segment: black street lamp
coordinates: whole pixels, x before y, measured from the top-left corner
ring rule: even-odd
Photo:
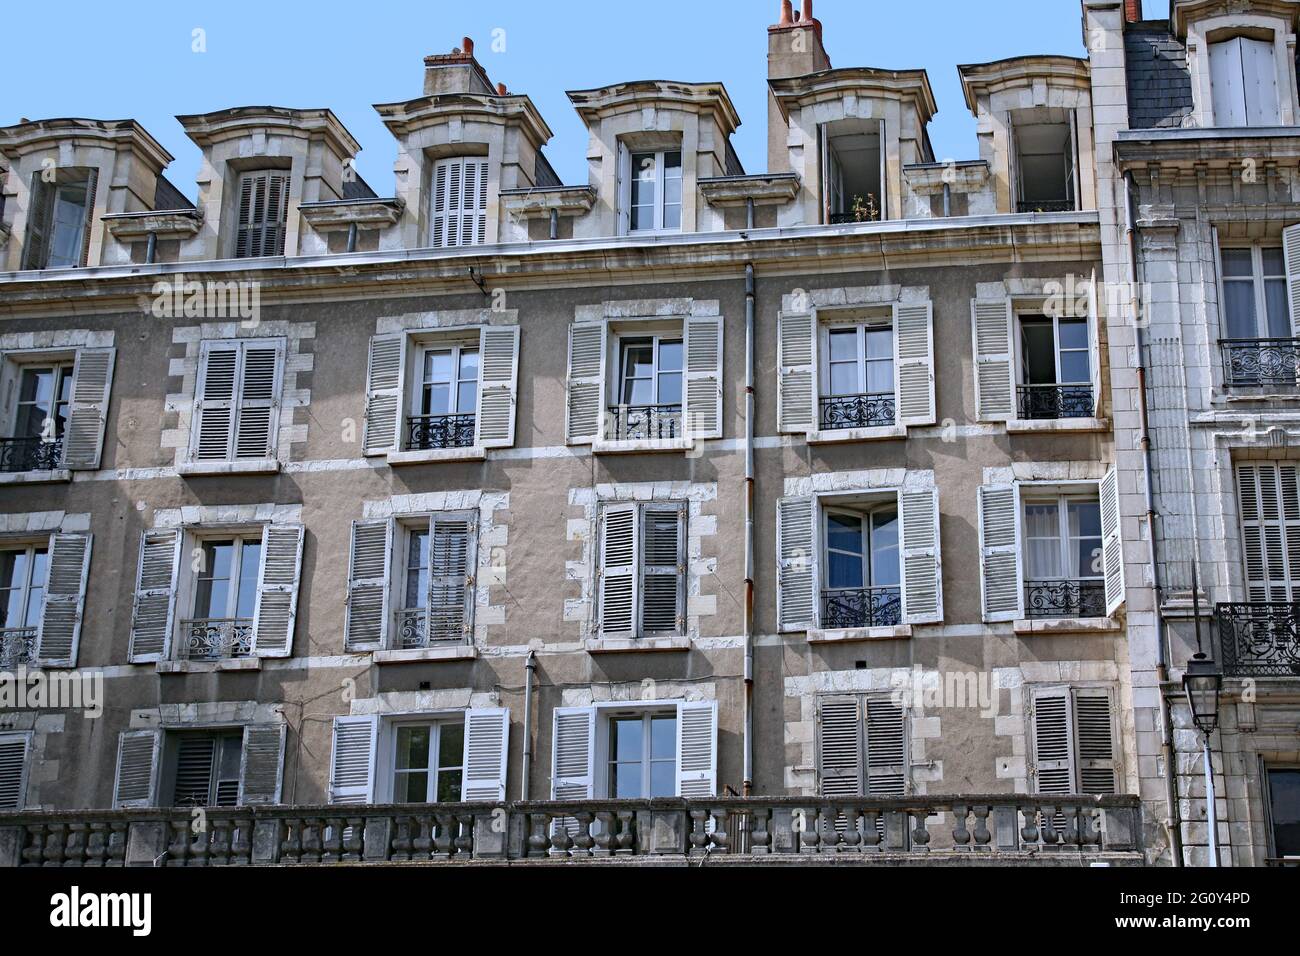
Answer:
[[[1183,684],[1193,723],[1202,734],[1209,858],[1211,868],[1220,864],[1217,841],[1217,812],[1210,740],[1211,735],[1217,727],[1222,683],[1222,675],[1214,661],[1199,650],[1187,663],[1183,677]]]

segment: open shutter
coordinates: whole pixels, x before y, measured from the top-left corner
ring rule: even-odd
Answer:
[[[685,322],[685,435],[692,438],[722,438],[722,364],[723,324],[721,318],[691,318]]]
[[[816,315],[811,312],[781,312],[778,321],[778,430],[782,433],[806,433],[816,430],[818,419],[816,412]]]
[[[1300,576],[1300,482],[1297,465],[1261,462],[1238,465],[1237,478],[1247,588],[1246,599],[1252,602],[1286,602],[1294,599],[1293,580]]]
[[[1300,337],[1300,223],[1286,227],[1283,231],[1283,242],[1292,335]]]
[[[380,454],[398,450],[401,442],[406,335],[402,333],[372,336],[369,346],[365,419],[363,434],[363,450],[366,455]]]
[[[681,505],[646,505],[642,512],[641,561],[641,635],[665,634],[676,635],[684,633],[685,567],[685,511]]]
[[[603,405],[607,327],[603,321],[571,324],[569,331],[566,431],[567,441],[571,444],[588,444],[603,437],[604,409]]]
[[[386,520],[353,522],[349,570],[349,585],[345,623],[345,649],[349,651],[376,650],[386,646],[389,617],[389,571],[392,548],[392,523]]]
[[[1112,465],[1099,484],[1099,498],[1102,538],[1102,552],[1100,557],[1103,568],[1107,614],[1113,614],[1125,600],[1125,589],[1117,469]]]
[[[778,503],[777,522],[778,554],[778,616],[781,632],[798,631],[816,627],[818,615],[818,584],[815,525],[816,517],[816,501],[809,497],[782,498]]]
[[[155,729],[126,731],[120,734],[114,785],[113,808],[149,807],[155,805],[160,758],[162,732]]]
[[[24,251],[23,270],[38,270],[46,268],[52,221],[52,205],[56,184],[42,180],[43,170],[32,173],[31,202],[27,222],[26,247]]]
[[[132,617],[129,652],[129,660],[133,663],[159,661],[169,653],[173,624],[174,597],[180,554],[182,534],[178,529],[155,529],[145,531],[142,536]]]
[[[279,411],[279,384],[285,346],[283,340],[273,340],[265,342],[246,342],[241,344],[242,356],[236,429],[235,458],[253,460],[274,458]]]
[[[979,488],[979,517],[983,619],[990,622],[1014,620],[1022,616],[1023,594],[1021,564],[1019,498],[1016,487],[1011,485],[990,485]]]
[[[1102,409],[1101,372],[1101,310],[1098,305],[1097,292],[1097,273],[1094,268],[1092,275],[1092,281],[1088,283],[1088,371],[1089,379],[1092,383],[1092,418],[1101,418]]]
[[[511,447],[514,443],[517,396],[517,377],[520,331],[518,326],[487,326],[482,329],[480,335],[481,368],[475,444],[481,447]]]
[[[972,321],[975,362],[975,395],[978,419],[984,421],[1006,421],[1016,417],[1012,336],[1012,301],[1008,298],[995,300],[972,300]]]
[[[553,766],[551,792],[551,800],[576,800],[592,798],[594,789],[594,759],[596,710],[590,707],[556,707],[553,713]]]
[[[1090,794],[1116,794],[1117,781],[1111,699],[1106,688],[1077,688],[1074,693],[1074,706],[1076,730],[1076,757],[1079,792]]]
[[[194,460],[230,460],[233,451],[240,352],[239,342],[208,342],[201,343],[199,375],[196,384],[196,398],[194,410],[194,432],[191,455]]]
[[[905,796],[908,791],[908,743],[906,714],[902,706],[889,696],[871,696],[865,699],[867,731],[867,795],[872,797]]]
[[[115,348],[78,349],[75,361],[67,426],[64,438],[62,467],[72,469],[97,469],[100,464],[115,356]]]
[[[90,533],[55,533],[50,537],[47,581],[43,607],[37,634],[35,655],[36,663],[49,667],[75,667],[85,602],[85,595],[91,551],[92,537]]]
[[[287,726],[283,723],[245,725],[240,764],[238,799],[239,806],[262,805],[280,804],[283,776],[283,764]]]
[[[90,265],[90,259],[89,255],[93,229],[96,203],[98,174],[98,168],[89,168],[86,183],[86,196],[82,234],[82,245],[79,256],[78,265],[84,267]]]
[[[0,734],[0,811],[14,811],[23,809],[25,801],[28,762],[27,757],[30,735],[25,733]]]
[[[701,702],[679,702],[678,707],[678,748],[677,795],[684,798],[695,798],[715,796],[717,792],[717,701]]]
[[[914,492],[899,492],[899,513],[901,517],[901,563],[905,620],[909,624],[933,623],[943,620],[941,579],[938,496],[936,488]]]
[[[903,426],[920,426],[933,425],[936,421],[932,302],[896,304],[894,308],[897,423]]]
[[[429,553],[429,592],[428,596],[429,638],[436,641],[467,641],[472,631],[474,547],[476,523],[472,515],[435,516],[430,519]]]
[[[253,651],[256,655],[267,657],[286,657],[291,655],[300,579],[304,529],[302,525],[273,524],[265,526],[254,619]]]
[[[633,504],[612,504],[603,508],[600,516],[599,533],[600,556],[597,583],[599,598],[597,629],[600,634],[607,636],[632,636],[635,632],[637,600],[637,506]]]
[[[857,695],[820,697],[818,703],[817,748],[819,794],[823,796],[863,796],[863,729],[862,698]]]
[[[329,804],[368,804],[374,802],[378,723],[377,716],[343,716],[333,718],[333,743],[329,787]]]
[[[1070,698],[1067,688],[1050,688],[1034,693],[1032,718],[1034,739],[1033,747],[1035,792],[1049,794],[1066,794],[1074,792],[1074,739],[1071,731]]]
[[[617,227],[619,235],[626,235],[630,233],[631,209],[631,152],[625,144],[620,143],[617,170],[618,222]]]
[[[431,184],[432,198],[430,222],[430,247],[440,248],[448,245],[447,236],[449,198],[448,193],[450,169],[453,161],[444,160],[436,163],[433,171]]]
[[[505,801],[509,726],[509,711],[504,708],[475,708],[466,711],[465,724],[464,767],[462,777],[462,801]]]

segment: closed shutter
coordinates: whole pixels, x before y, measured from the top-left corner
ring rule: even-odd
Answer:
[[[1300,337],[1300,222],[1287,227],[1283,231],[1283,242],[1288,294],[1290,321],[1293,335]]]
[[[677,795],[684,798],[714,797],[717,792],[717,701],[703,702],[682,702],[678,704]]]
[[[474,543],[476,523],[472,515],[436,516],[430,519],[429,550],[429,593],[428,598],[429,638],[436,641],[467,641],[472,630]]]
[[[345,623],[345,649],[351,651],[380,649],[386,645],[389,622],[389,572],[392,549],[392,523],[388,520],[353,522],[349,569],[349,585]]]
[[[720,318],[691,318],[685,322],[685,436],[692,438],[722,438],[722,396],[723,324]]]
[[[273,524],[265,527],[254,620],[253,650],[256,655],[271,657],[291,656],[300,581],[304,529],[301,525]]]
[[[256,460],[273,458],[278,420],[280,370],[283,364],[284,344],[280,339],[268,342],[246,342],[241,345],[241,373],[234,449],[236,459]]]
[[[681,505],[646,505],[642,512],[641,561],[641,635],[684,634],[685,566],[685,511]]]
[[[432,177],[431,247],[453,247],[483,244],[486,240],[487,199],[489,164],[486,160],[463,158],[439,160],[435,165]]]
[[[230,460],[233,448],[240,352],[239,344],[232,342],[204,342],[201,347],[199,376],[196,385],[196,399],[194,411],[195,433],[192,456],[197,460]]]
[[[568,444],[586,444],[601,439],[604,434],[604,390],[607,326],[602,322],[590,323],[575,323],[569,327],[569,341],[566,422],[566,436]]]
[[[113,809],[155,806],[162,732],[158,730],[125,731],[120,734],[114,785]]]
[[[174,597],[181,545],[181,532],[176,529],[156,529],[143,532],[142,536],[132,617],[129,652],[129,660],[135,664],[160,660],[169,653],[173,624]]]
[[[376,716],[346,716],[333,718],[333,741],[329,787],[329,804],[369,804],[374,802],[378,723]]]
[[[290,178],[288,172],[261,171],[242,174],[240,182],[237,236],[235,258],[278,256],[284,254],[284,247]]]
[[[902,536],[901,545],[901,563],[905,620],[909,624],[933,623],[943,620],[941,579],[938,496],[936,489],[914,492],[900,492],[899,497]]]
[[[406,340],[405,333],[372,336],[369,346],[363,443],[364,454],[371,455],[398,450],[401,442]]]
[[[1074,694],[1074,703],[1077,745],[1078,781],[1079,792],[1089,794],[1115,794],[1117,790],[1117,770],[1115,757],[1111,699],[1105,688],[1076,688]]]
[[[781,312],[778,321],[778,430],[782,433],[807,433],[818,428],[816,381],[816,315],[810,312]]]
[[[82,348],[76,354],[67,427],[64,438],[62,467],[72,469],[97,469],[100,464],[115,356],[115,348]]]
[[[897,304],[894,308],[897,422],[901,426],[920,426],[933,425],[936,420],[932,303]]]
[[[861,696],[856,695],[819,697],[818,704],[817,748],[819,792],[821,796],[856,796],[863,794],[864,764],[864,725]]]
[[[50,539],[46,589],[36,642],[36,663],[48,667],[75,667],[85,604],[85,596],[91,552],[92,535],[88,533],[54,533]]]
[[[465,717],[464,767],[462,777],[462,801],[504,801],[506,796],[506,784],[509,728],[509,711],[504,708],[475,708],[467,711]]]
[[[239,776],[238,804],[242,806],[279,804],[281,799],[286,733],[286,725],[282,723],[248,724],[244,729]]]
[[[42,180],[42,171],[33,172],[27,225],[26,246],[24,251],[23,270],[38,270],[46,268],[50,241],[50,233],[52,225],[53,202],[56,184]]]
[[[1035,792],[1047,794],[1068,794],[1074,791],[1074,740],[1071,728],[1070,697],[1067,688],[1041,689],[1034,694],[1032,719],[1034,739],[1033,754],[1034,762]]]
[[[865,699],[867,730],[867,795],[872,797],[905,796],[908,791],[908,744],[906,715],[904,709],[889,696],[872,695]]]
[[[1256,603],[1293,601],[1296,591],[1293,582],[1300,573],[1300,493],[1296,464],[1261,462],[1241,465],[1236,469],[1248,600]]]
[[[78,265],[83,267],[90,264],[90,248],[92,236],[97,192],[98,168],[90,168],[88,172],[86,183],[86,196],[83,227],[82,232],[82,245],[79,256]]]
[[[1014,364],[1012,346],[1012,305],[1010,298],[995,300],[972,300],[972,321],[975,362],[975,394],[978,419],[984,421],[1006,421],[1016,417],[1015,392],[1013,381]]]
[[[604,636],[633,636],[636,624],[637,590],[637,508],[635,504],[611,504],[602,508],[599,524],[599,542],[600,552],[597,584],[599,601],[597,630]]]
[[[798,631],[816,627],[818,616],[818,581],[815,527],[817,508],[814,498],[794,497],[778,500],[777,515],[778,578],[778,618],[781,631]]]
[[[1274,46],[1272,39],[1254,39],[1240,36],[1236,41],[1241,47],[1241,61],[1247,126],[1275,126],[1281,123]]]
[[[480,331],[480,350],[481,362],[475,445],[483,447],[509,447],[514,444],[517,398],[517,383],[520,331],[518,326],[500,327],[487,326]]]
[[[1102,542],[1101,560],[1103,568],[1107,614],[1113,614],[1125,600],[1125,589],[1117,469],[1112,465],[1099,484],[1099,506],[1101,522]]]
[[[25,733],[19,734],[0,734],[0,811],[14,811],[23,809],[25,805],[28,761],[29,735]]]
[[[1023,598],[1020,540],[1019,496],[1014,485],[991,485],[979,488],[979,520],[983,619],[988,622],[1013,620],[1022,616]]]
[[[185,735],[176,741],[170,793],[161,797],[159,802],[169,802],[177,806],[203,807],[221,804],[220,794],[215,801],[212,792],[214,768],[221,742],[217,737],[208,735],[198,736]]]
[[[553,766],[551,792],[551,800],[579,800],[593,798],[596,709],[588,707],[556,707],[553,714]]]
[[[1248,126],[1241,57],[1241,48],[1237,37],[1226,41],[1209,44],[1209,54],[1211,81],[1211,98],[1213,113],[1212,123],[1216,128]]]

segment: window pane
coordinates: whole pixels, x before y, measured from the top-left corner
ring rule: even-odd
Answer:
[[[450,413],[450,386],[446,384],[424,386],[421,414],[428,415],[444,415]]]
[[[1269,770],[1268,777],[1270,808],[1273,827],[1275,850],[1278,857],[1300,856],[1300,770]]]
[[[1282,248],[1278,247],[1261,248],[1262,267],[1264,276],[1285,277],[1285,262]]]
[[[249,541],[243,543],[241,562],[239,588],[237,594],[237,607],[235,616],[241,618],[253,618],[262,553],[262,545],[260,541],[256,542]]]
[[[1240,281],[1224,281],[1224,308],[1227,337],[1249,339],[1258,337],[1255,308],[1254,286],[1252,282]]]
[[[611,733],[610,756],[611,760],[640,760],[642,753],[642,735],[641,718],[617,718],[611,721]]]
[[[414,769],[428,769],[431,727],[425,726],[400,726],[397,730],[396,759],[396,770]]]
[[[680,229],[681,225],[681,208],[680,203],[670,203],[665,205],[663,216],[663,229]]]
[[[865,341],[866,358],[871,359],[893,359],[893,334],[892,329],[881,328],[879,329],[868,329],[865,333]]]
[[[857,361],[857,331],[853,329],[846,330],[834,330],[829,333],[830,353],[830,361],[851,360]]]
[[[682,372],[671,372],[659,375],[657,404],[664,405],[680,405],[682,401]]]
[[[428,774],[425,770],[416,772],[404,773],[397,773],[394,797],[396,803],[423,803],[428,801]]]
[[[435,797],[437,803],[460,802],[462,795],[462,779],[463,773],[460,768],[441,771],[438,776],[437,792]]]
[[[427,599],[428,587],[428,555],[429,539],[427,529],[409,530],[408,535],[406,562],[406,584],[404,608],[424,607]]]
[[[858,516],[832,512],[827,515],[827,539],[828,547],[836,550],[859,554],[862,552],[862,539],[861,534],[862,520]]]
[[[673,151],[664,153],[664,159],[666,171],[665,178],[675,176],[680,179],[681,171],[681,151]]]
[[[891,360],[871,360],[867,362],[867,380],[866,391],[873,394],[888,393],[894,393],[894,365],[891,357]]]
[[[900,582],[899,553],[899,529],[896,511],[876,511],[872,516],[871,548],[872,556],[872,586],[897,586]]]
[[[862,588],[864,584],[863,562],[861,557],[837,552],[829,552],[828,557],[828,566],[826,587],[830,589],[851,589]]]
[[[438,381],[447,383],[451,380],[453,368],[452,363],[452,353],[448,350],[440,350],[436,351],[426,351],[425,355],[424,376],[426,382]]]
[[[610,790],[612,797],[620,799],[630,799],[642,797],[641,782],[642,764],[616,763],[611,766],[611,777]]]
[[[465,350],[460,353],[460,358],[459,379],[466,380],[476,381],[478,376],[479,364],[479,353],[475,350]]]
[[[1100,576],[1104,573],[1100,561],[1102,540],[1099,502],[1095,501],[1069,502],[1067,510],[1068,531],[1073,542],[1070,555],[1072,566],[1066,569],[1066,576],[1083,578]]]
[[[1027,320],[1022,323],[1021,332],[1023,359],[1023,379],[1025,384],[1054,384],[1056,380],[1056,360],[1055,337],[1052,323],[1039,320]]]
[[[53,220],[53,232],[48,263],[49,267],[63,267],[80,265],[83,232],[85,223],[86,187],[82,184],[60,186],[57,191]]]
[[[1025,504],[1024,515],[1024,530],[1026,538],[1027,564],[1027,576],[1032,579],[1061,577],[1061,550],[1058,506],[1054,503]]]
[[[1089,353],[1085,351],[1072,351],[1062,353],[1060,358],[1061,366],[1061,382],[1066,383],[1087,383],[1091,381],[1090,360]]]
[[[1060,347],[1062,350],[1071,349],[1089,349],[1088,332],[1088,325],[1086,320],[1070,320],[1059,322]]]
[[[859,393],[859,370],[856,362],[838,362],[830,365],[830,393],[833,396],[854,395]]]
[[[1286,280],[1269,279],[1265,281],[1264,287],[1267,313],[1267,336],[1277,338],[1288,338],[1292,336]]]
[[[679,340],[667,340],[659,342],[659,371],[681,371],[683,367],[683,342]]]
[[[454,769],[462,766],[464,758],[464,725],[457,723],[449,723],[440,725],[438,764],[440,768]]]
[[[638,153],[632,155],[631,161],[632,171],[631,194],[631,229],[654,229],[654,216],[657,188],[657,173],[656,156],[652,153]]]
[[[653,372],[653,346],[649,343],[627,345],[624,350],[624,368],[626,376],[648,378]]]
[[[654,761],[651,766],[651,789],[648,797],[670,797],[676,795],[676,774],[675,761]]]
[[[1228,277],[1251,277],[1253,273],[1253,262],[1252,249],[1222,249],[1223,276]]]
[[[477,394],[477,381],[466,381],[459,385],[456,410],[459,415],[476,414]]]
[[[651,717],[651,759],[674,759],[676,752],[676,731],[677,721],[675,716],[664,715]]]

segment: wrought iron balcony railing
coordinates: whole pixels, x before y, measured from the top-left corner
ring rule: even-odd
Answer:
[[[1300,602],[1260,602],[1256,603],[1221,603],[1216,606],[1216,618],[1224,673],[1230,676],[1268,676],[1289,677],[1300,676]]]
[[[418,608],[399,609],[396,613],[396,629],[393,645],[399,649],[418,649],[432,646],[468,642],[469,636],[465,630],[463,617],[453,612],[434,613],[430,615],[427,608]]]
[[[836,225],[882,221],[878,210],[873,213],[866,210],[858,212],[851,211],[840,213],[829,213],[829,224]]]
[[[1226,339],[1220,341],[1223,365],[1225,386],[1229,388],[1257,388],[1296,389],[1300,384],[1300,338],[1262,338],[1258,339]]]
[[[1107,616],[1104,581],[1099,579],[1027,581],[1025,587],[1025,614],[1027,618],[1090,618]]]
[[[181,620],[182,638],[179,656],[183,660],[207,661],[251,657],[253,650],[253,620],[244,618],[229,619],[199,619]]]
[[[1017,212],[1024,214],[1031,213],[1064,212],[1075,211],[1076,205],[1073,199],[1055,199],[1053,200],[1018,200],[1017,205]]]
[[[819,401],[820,409],[819,421],[821,430],[834,430],[873,427],[888,427],[896,424],[896,397],[894,392],[880,392],[821,397]]]
[[[654,440],[675,439],[683,436],[681,404],[659,404],[655,405],[613,405],[609,407],[610,419],[610,439],[619,441],[628,440]]]
[[[407,421],[406,451],[419,451],[473,446],[476,429],[476,414],[408,416]]]
[[[10,473],[32,471],[45,471],[57,469],[62,459],[63,438],[46,439],[39,437],[11,438],[0,438],[0,472]]]
[[[0,629],[0,671],[8,671],[32,661],[35,656],[36,628],[32,627]]]
[[[830,589],[822,591],[821,626],[828,629],[838,629],[895,626],[902,622],[901,591],[899,587],[875,587],[858,589]]]
[[[1092,418],[1095,411],[1093,386],[1089,384],[1036,384],[1018,386],[1018,412],[1020,420],[1054,420],[1072,418]]]

